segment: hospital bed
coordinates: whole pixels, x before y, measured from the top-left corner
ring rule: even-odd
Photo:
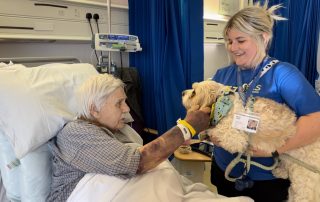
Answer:
[[[75,108],[74,90],[89,77],[98,73],[92,65],[80,63],[77,59],[71,58],[6,58],[0,60],[0,71],[0,169],[1,173],[0,188],[0,201],[45,202],[50,190],[51,176],[51,153],[47,142],[56,135],[66,122],[75,118]],[[110,176],[89,173],[80,181],[69,198],[67,202],[108,201],[122,202],[127,201],[131,202],[140,201],[183,201],[194,202],[203,201],[250,202],[249,198],[227,198],[211,192],[205,184],[193,183],[179,174],[167,160],[146,174],[125,180]],[[13,64],[7,65],[11,60]]]
[[[19,58],[0,58],[0,91],[1,95],[0,108],[0,169],[1,173],[0,190],[0,201],[21,201],[40,202],[45,200],[49,190],[51,175],[51,165],[50,160],[51,154],[46,143],[52,138],[65,122],[74,118],[75,114],[74,110],[75,100],[69,98],[73,96],[74,89],[90,76],[98,73],[92,65],[81,63],[77,58],[59,57],[61,58],[49,57],[21,57]],[[43,103],[38,103],[38,101],[43,101]]]

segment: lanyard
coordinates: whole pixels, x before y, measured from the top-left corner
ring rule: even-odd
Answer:
[[[251,95],[253,90],[261,77],[266,74],[268,70],[270,70],[273,65],[279,62],[278,60],[271,60],[270,62],[261,69],[260,70],[258,74],[252,79],[248,85],[249,87],[246,89],[244,89],[242,85],[243,85],[241,75],[241,71],[239,67],[237,67],[237,79],[238,91],[244,107],[245,105],[246,107],[247,100],[250,96]]]

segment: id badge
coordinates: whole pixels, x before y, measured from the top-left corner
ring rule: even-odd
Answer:
[[[252,133],[256,133],[259,125],[260,119],[260,117],[256,115],[243,113],[236,113],[234,116],[233,120],[232,125],[233,128],[241,130],[247,132]]]

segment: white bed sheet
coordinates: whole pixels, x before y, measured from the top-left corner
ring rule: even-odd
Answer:
[[[87,174],[78,184],[70,196],[67,202],[86,202],[88,201],[103,202],[111,201],[116,202],[133,202],[137,201],[142,202],[167,202],[172,201],[177,202],[181,201],[186,202],[211,202],[215,201],[220,202],[253,202],[253,200],[247,197],[238,197],[228,198],[215,193],[211,192],[207,186],[201,183],[194,183],[179,174],[171,164],[169,161],[164,162],[154,169],[145,174],[126,180],[110,176],[99,174]]]
[[[1,177],[1,174],[0,176],[0,202],[9,202],[9,201],[6,196],[6,192],[4,187],[3,184]]]

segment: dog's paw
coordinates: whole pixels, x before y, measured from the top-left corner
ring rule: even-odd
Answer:
[[[288,179],[289,177],[289,175],[286,169],[280,166],[281,167],[276,167],[276,168],[272,170],[272,173],[275,177],[284,179]]]
[[[199,140],[202,141],[211,141],[210,138],[209,134],[208,136],[208,131],[206,130],[204,131],[200,133],[199,133],[198,137],[199,135]]]
[[[216,135],[212,130],[208,130],[207,133],[208,138],[213,144],[217,146],[221,146],[220,143],[219,136]]]

